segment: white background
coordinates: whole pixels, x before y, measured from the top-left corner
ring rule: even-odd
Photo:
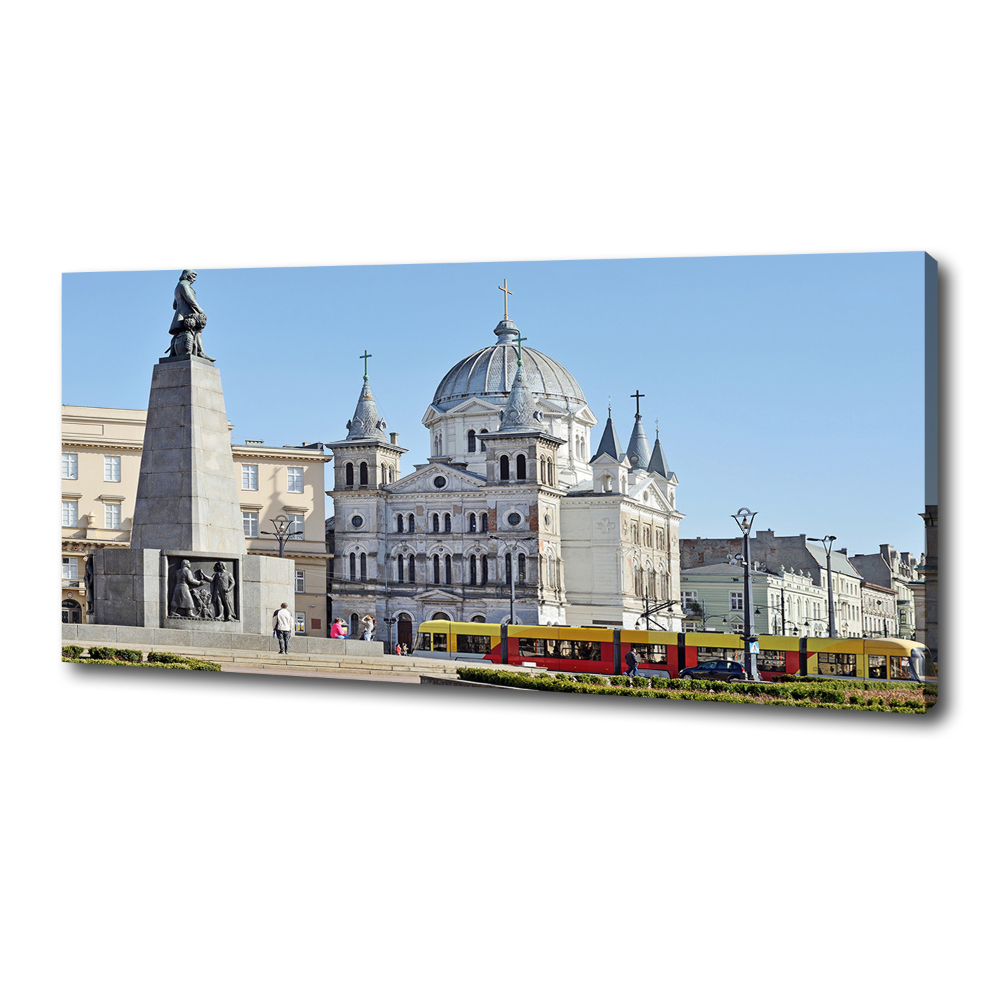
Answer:
[[[995,652],[970,623],[990,620],[982,567],[991,561],[994,375],[996,367],[995,23],[988,5],[915,3],[599,4],[38,4],[9,14],[5,65],[5,406],[3,740],[4,973],[10,997],[166,998],[603,996],[794,997],[988,995],[995,928]],[[859,251],[927,250],[941,262],[945,311],[942,569],[952,597],[943,605],[945,700],[928,718],[469,693],[260,678],[87,671],[59,663],[56,606],[60,284],[62,270]],[[831,469],[830,489],[879,495],[845,469]],[[330,368],[330,405],[344,408],[332,358],[311,359]]]

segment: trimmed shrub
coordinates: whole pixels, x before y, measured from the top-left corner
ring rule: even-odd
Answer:
[[[76,645],[66,645],[62,647],[62,658],[65,660],[73,660],[73,661],[81,659],[83,652],[83,647]]]

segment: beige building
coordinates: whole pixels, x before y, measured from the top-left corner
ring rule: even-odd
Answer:
[[[97,547],[129,547],[145,425],[145,410],[74,406],[64,406],[62,434],[62,621],[88,622],[87,558]],[[285,555],[295,560],[295,631],[299,635],[328,636],[326,590],[326,549],[324,515],[324,466],[330,459],[320,444],[267,448],[259,440],[232,447],[248,554],[277,555],[279,546],[273,522],[284,516],[292,533],[285,545]]]

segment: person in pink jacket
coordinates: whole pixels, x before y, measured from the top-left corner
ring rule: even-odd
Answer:
[[[346,630],[342,621],[338,618],[336,618],[331,625],[330,630],[330,639],[342,638],[346,634]]]

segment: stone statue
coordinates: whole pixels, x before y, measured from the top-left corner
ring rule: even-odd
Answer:
[[[237,620],[234,612],[233,601],[233,593],[235,585],[235,578],[223,562],[219,561],[214,566],[214,574],[211,587],[214,615],[217,620],[232,621]]]
[[[172,336],[172,340],[167,357],[177,357],[189,355],[204,358],[209,361],[215,361],[204,353],[202,341],[202,332],[207,322],[207,315],[198,303],[192,286],[197,276],[195,271],[186,269],[182,273],[175,289],[173,305],[175,312],[169,331]]]
[[[184,559],[175,573],[174,585],[169,604],[169,614],[173,617],[182,617],[195,618],[199,616],[199,606],[196,602],[193,591],[199,588],[203,580],[203,576],[200,570],[192,572],[189,560]]]

